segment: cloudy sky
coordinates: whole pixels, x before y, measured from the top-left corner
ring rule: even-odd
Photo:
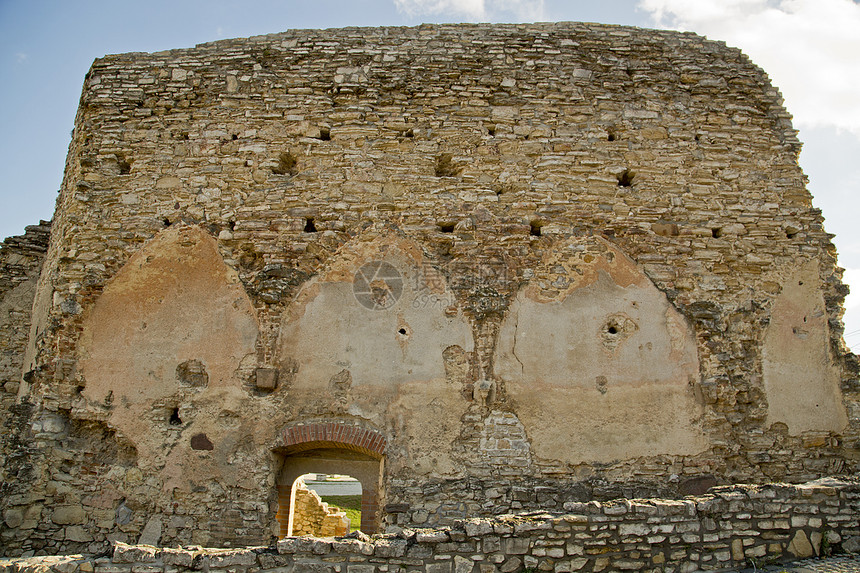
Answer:
[[[855,292],[847,301],[846,342],[860,352],[860,225],[855,219],[860,213],[860,75],[860,0],[148,0],[144,3],[119,0],[0,0],[0,203],[0,238],[22,233],[24,225],[51,218],[84,75],[94,59],[110,53],[166,50],[219,39],[272,33],[292,28],[321,28],[351,26],[416,25],[426,22],[479,22],[582,21],[689,30],[743,49],[770,77],[783,94],[804,145],[801,161],[817,206],[823,210],[827,231],[835,233],[840,265],[846,268],[845,279]]]

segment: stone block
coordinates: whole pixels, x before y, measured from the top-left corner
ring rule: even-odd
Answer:
[[[93,536],[81,526],[77,525],[72,526],[67,526],[65,529],[65,541],[84,542],[89,542],[94,540]]]
[[[292,554],[298,552],[298,538],[294,537],[287,537],[282,539],[277,542],[277,549],[280,554]]]
[[[157,559],[157,549],[151,546],[140,546],[130,545],[120,542],[115,542],[113,555],[112,559],[113,563],[119,564],[130,563],[154,563]]]
[[[415,538],[416,542],[421,543],[443,543],[449,541],[449,536],[446,531],[433,529],[434,530],[417,530]]]
[[[307,561],[303,560],[301,561],[297,561],[293,570],[297,572],[300,571],[303,573],[339,573],[335,567],[335,566],[314,561]]]
[[[150,545],[155,546],[159,545],[162,533],[162,521],[161,516],[155,515],[148,520],[142,532],[138,541],[138,545]]]
[[[164,567],[165,566],[161,565],[134,564],[131,569],[132,573],[164,573]]]
[[[182,567],[191,567],[193,560],[193,552],[179,548],[163,548],[160,553],[162,560],[165,565],[172,565]]]
[[[620,523],[618,529],[619,535],[624,536],[635,536],[642,537],[647,535],[652,532],[652,528],[648,525],[643,523]]]
[[[24,510],[21,508],[9,508],[4,511],[3,514],[4,521],[9,529],[16,529],[24,522]]]
[[[501,539],[497,536],[485,536],[482,542],[482,550],[484,554],[488,554],[497,552],[501,550]]]
[[[119,565],[115,564],[107,564],[105,565],[96,565],[94,568],[94,573],[131,573],[132,569],[132,564]]]
[[[507,560],[501,565],[500,570],[503,573],[512,573],[516,571],[519,571],[523,564],[523,560],[518,557],[512,557]]]
[[[400,539],[393,539],[387,540],[383,539],[376,542],[375,547],[375,556],[382,558],[396,558],[403,557],[406,552],[407,544],[406,540]]]
[[[505,553],[509,555],[522,555],[528,553],[530,546],[530,538],[512,537],[504,540]]]
[[[493,525],[489,520],[479,519],[474,520],[466,520],[464,524],[465,532],[468,537],[477,537],[489,534],[493,532]]]
[[[454,566],[454,573],[472,573],[475,566],[474,561],[460,556],[454,556],[453,560]]]
[[[84,524],[87,519],[86,511],[79,505],[54,506],[51,516],[51,521],[58,525]]]
[[[279,373],[277,368],[257,368],[255,372],[255,385],[258,390],[267,391],[272,391],[276,389],[278,384],[278,379]]]

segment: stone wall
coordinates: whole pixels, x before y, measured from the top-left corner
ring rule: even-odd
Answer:
[[[10,399],[17,395],[23,366],[22,362],[30,332],[30,316],[37,282],[47,250],[50,233],[50,222],[41,221],[40,224],[26,227],[24,235],[6,238],[0,246],[0,350],[0,385],[3,410],[7,410],[11,403]]]
[[[530,25],[458,25],[289,32],[159,53],[115,55],[96,60],[86,79],[48,250],[33,306],[33,335],[23,356],[13,456],[29,475],[5,488],[1,502],[12,514],[0,527],[5,554],[104,550],[112,541],[229,546],[266,544],[277,535],[277,486],[294,469],[345,460],[362,466],[373,527],[452,525],[458,519],[626,496],[683,496],[715,484],[803,480],[857,471],[859,435],[857,361],[841,343],[843,287],[832,246],[796,161],[800,146],[776,88],[740,51],[692,34],[566,23]]]
[[[293,536],[300,536],[308,535],[320,537],[330,537],[346,535],[349,531],[349,520],[344,512],[323,502],[317,493],[308,489],[304,483],[299,483],[295,490],[295,499],[293,511]]]
[[[15,403],[22,378],[24,356],[30,336],[32,306],[38,280],[49,242],[50,223],[42,220],[40,224],[26,227],[24,235],[6,238],[0,246],[0,429],[0,499],[6,499],[15,483],[25,483],[32,479],[32,468],[26,461],[28,449],[27,430],[32,405],[28,402]],[[27,519],[32,521],[32,512],[10,509],[0,516],[7,527],[17,527]],[[0,545],[4,541],[0,535]]]
[[[395,534],[324,539],[288,537],[275,546],[228,550],[191,548],[173,549],[117,544],[111,557],[19,560],[6,564],[2,573],[39,573],[50,570],[59,573],[100,573],[214,571],[248,572],[293,570],[338,573],[371,573],[406,570],[427,573],[508,573],[518,571],[587,572],[652,571],[665,573],[720,569],[767,564],[860,548],[860,528],[856,518],[860,505],[860,485],[834,480],[799,485],[741,486],[718,488],[708,495],[674,500],[618,500],[610,502],[565,503],[567,513],[556,515],[539,513],[464,520],[451,527],[436,529],[404,529]]]

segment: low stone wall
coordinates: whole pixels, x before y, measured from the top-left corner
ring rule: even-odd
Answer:
[[[322,537],[332,537],[346,535],[349,531],[350,523],[344,512],[325,503],[316,492],[308,489],[303,482],[296,488],[293,512],[293,532],[294,536],[311,535]]]
[[[343,538],[288,537],[275,546],[238,549],[164,548],[116,544],[112,557],[86,558],[81,556],[33,558],[1,562],[0,573],[37,573],[48,570],[63,573],[179,573],[190,571],[268,572],[303,571],[341,573],[369,573],[403,571],[430,573],[507,573],[530,570],[558,572],[613,572],[637,570],[685,573],[783,561],[860,548],[860,483],[827,479],[800,485],[735,486],[716,488],[706,495],[675,500],[624,500],[567,504],[568,514],[552,516],[547,514],[507,515],[489,519],[468,519],[451,528],[403,530],[371,538],[359,533]]]

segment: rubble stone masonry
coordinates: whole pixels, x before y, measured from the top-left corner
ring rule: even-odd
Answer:
[[[371,539],[354,534],[351,538],[288,537],[271,546],[238,549],[170,548],[117,544],[110,557],[35,558],[8,562],[1,573],[104,573],[226,571],[244,573],[294,571],[325,573],[373,573],[389,571],[411,571],[425,573],[474,573],[540,571],[560,573],[644,571],[666,573],[762,566],[800,558],[829,555],[836,551],[860,548],[860,530],[856,518],[860,493],[856,483],[824,480],[799,486],[778,485],[721,487],[706,495],[675,500],[620,500],[613,502],[568,503],[561,515],[539,513],[459,520],[450,527],[431,529],[406,529]]]
[[[464,519],[491,519],[481,534],[439,534],[440,546],[391,540],[427,555],[451,554],[489,570],[517,556],[526,567],[550,557],[596,571],[598,558],[582,546],[526,543],[521,554],[501,546],[506,530],[501,514],[539,511],[580,517],[522,518],[566,539],[602,526],[617,543],[658,544],[657,536],[698,535],[694,544],[723,543],[722,533],[695,517],[699,502],[679,499],[735,483],[800,482],[858,471],[858,363],[842,343],[842,272],[797,163],[800,146],[776,88],[740,51],[693,34],[588,24],[462,25],[295,31],[150,54],[111,55],[96,60],[86,77],[47,253],[35,287],[40,261],[4,246],[0,287],[4,434],[0,554],[99,553],[116,543],[230,547],[271,544],[280,534],[278,492],[307,472],[350,474],[363,484],[363,520],[372,529],[454,527]],[[648,520],[616,526],[602,500],[662,497],[690,531],[656,531]],[[710,557],[720,563],[735,550],[724,542]],[[623,558],[658,564],[645,550]],[[764,532],[751,545],[770,555]]]

